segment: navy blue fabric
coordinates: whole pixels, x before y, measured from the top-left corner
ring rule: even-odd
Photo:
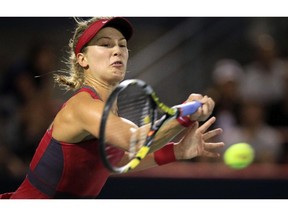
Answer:
[[[60,144],[53,139],[52,138],[45,152],[40,160],[34,170],[29,170],[28,174],[28,178],[32,185],[33,185],[38,189],[45,194],[49,196],[54,196],[56,192],[57,188],[57,186],[61,178],[63,170],[64,165],[64,161],[63,152]]]

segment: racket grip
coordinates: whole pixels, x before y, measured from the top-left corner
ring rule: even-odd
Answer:
[[[178,109],[179,115],[178,117],[181,117],[190,115],[194,113],[198,110],[198,108],[202,106],[202,105],[203,104],[198,101],[194,101],[192,102],[188,102],[180,105],[174,106],[174,107]]]

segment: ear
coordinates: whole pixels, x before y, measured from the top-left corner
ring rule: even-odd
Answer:
[[[85,55],[82,53],[78,53],[76,57],[77,59],[78,64],[82,67],[85,68],[88,66],[88,62]]]

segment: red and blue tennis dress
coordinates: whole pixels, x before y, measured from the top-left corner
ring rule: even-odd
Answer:
[[[97,197],[110,174],[108,170],[104,166],[100,158],[99,152],[98,139],[93,139],[72,144],[55,140],[52,136],[53,126],[51,129],[47,130],[38,146],[30,164],[29,170],[23,182],[15,192],[0,195],[0,198],[21,199],[31,199],[66,198],[93,198]],[[124,152],[116,148],[113,148],[111,154],[113,154],[116,162],[123,158]],[[90,94],[92,98],[96,100],[99,99],[95,91],[87,87],[83,87],[77,92],[86,92]]]

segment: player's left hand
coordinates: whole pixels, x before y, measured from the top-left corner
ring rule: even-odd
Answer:
[[[177,160],[182,160],[191,159],[198,156],[202,156],[214,158],[220,157],[220,154],[216,150],[224,146],[224,142],[209,142],[210,139],[216,136],[221,134],[223,130],[219,128],[213,130],[207,131],[210,126],[216,121],[216,117],[212,117],[203,124],[199,128],[199,124],[200,123],[196,122],[188,128],[183,138],[178,143],[174,145],[174,153]]]

